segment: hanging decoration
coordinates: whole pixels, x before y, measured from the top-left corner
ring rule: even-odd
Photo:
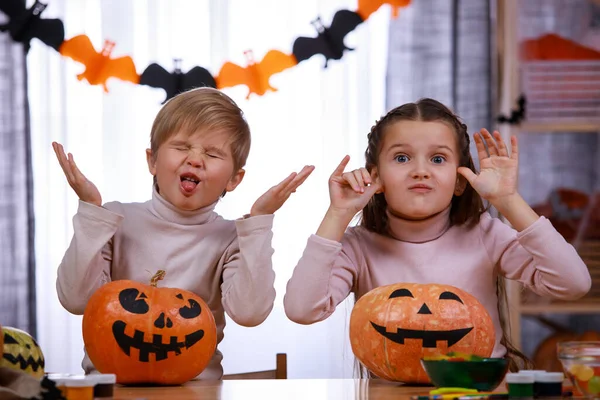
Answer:
[[[399,8],[406,7],[411,4],[411,0],[392,0],[386,1],[378,0],[358,0],[357,14],[364,20],[368,19],[370,15],[377,11],[383,4],[387,4],[391,5],[392,9],[392,17],[395,18],[398,16],[398,12]]]
[[[173,97],[178,93],[186,91],[195,87],[205,86],[216,87],[216,81],[207,69],[198,66],[194,67],[184,74],[180,68],[181,59],[175,59],[174,62],[174,72],[169,72],[159,64],[153,63],[148,66],[141,75],[139,81],[139,85],[146,85],[151,87],[164,89],[166,93],[166,97],[162,105],[169,99]]]
[[[64,40],[64,27],[62,21],[58,19],[42,19],[41,15],[47,6],[47,4],[43,4],[36,0],[32,7],[28,9],[24,6],[24,1],[14,0],[3,0],[0,9],[9,18],[9,22],[0,26],[0,32],[8,31],[12,39],[17,42],[23,43],[26,52],[28,52],[30,47],[30,42],[33,38],[37,38],[47,45],[58,51]]]
[[[497,118],[497,122],[502,123],[507,123],[511,125],[517,125],[521,123],[525,119],[526,109],[526,97],[523,95],[520,95],[517,102],[518,109],[511,109],[511,112],[509,116],[507,116],[500,114]]]
[[[243,84],[250,89],[245,99],[249,99],[251,92],[261,96],[268,91],[277,91],[277,89],[271,86],[269,82],[269,78],[276,73],[281,72],[298,64],[293,55],[287,55],[277,50],[270,50],[259,63],[255,63],[252,51],[245,51],[247,66],[243,67],[227,61],[222,67],[216,80],[216,88],[222,88],[231,87]]]
[[[347,47],[344,42],[345,36],[356,28],[363,20],[358,13],[346,10],[340,10],[335,13],[330,27],[325,27],[319,16],[311,22],[317,32],[317,37],[300,37],[295,39],[292,52],[297,62],[308,59],[317,54],[322,54],[325,58],[324,68],[327,68],[328,60],[332,59],[337,60],[341,59],[345,50],[354,50]]]
[[[38,0],[29,8],[25,8],[23,0],[1,0],[0,10],[8,16],[9,22],[0,26],[0,31],[4,32],[8,31],[12,39],[23,44],[26,52],[30,49],[30,40],[36,38],[57,51],[62,55],[84,65],[84,71],[77,75],[78,80],[85,80],[92,85],[102,85],[104,92],[108,93],[107,80],[111,78],[165,90],[165,102],[179,93],[195,87],[207,86],[221,89],[245,84],[248,88],[247,100],[252,93],[261,96],[270,91],[278,91],[268,82],[271,76],[291,68],[316,55],[322,55],[325,59],[323,68],[327,68],[329,60],[340,60],[346,51],[355,50],[346,46],[344,42],[345,37],[386,3],[392,7],[392,15],[394,19],[398,14],[398,9],[409,5],[412,0],[358,0],[357,11],[337,10],[328,27],[319,16],[311,22],[317,33],[317,37],[299,37],[294,40],[291,55],[278,50],[270,50],[259,62],[255,62],[252,50],[245,51],[246,65],[242,66],[227,61],[223,64],[216,76],[204,67],[196,66],[184,73],[180,68],[181,59],[174,59],[174,69],[171,73],[164,67],[155,63],[148,65],[139,75],[132,58],[128,56],[111,58],[111,53],[116,43],[110,40],[105,40],[103,48],[97,52],[87,35],[81,34],[65,40],[63,21],[59,19],[42,19],[41,15],[47,6]]]
[[[109,93],[105,82],[112,77],[138,84],[139,82],[139,77],[136,71],[134,63],[131,57],[127,56],[116,58],[110,58],[111,53],[116,43],[106,40],[101,51],[97,52],[93,46],[88,36],[84,35],[78,35],[66,41],[61,45],[59,50],[60,54],[81,63],[85,66],[84,72],[76,76],[80,80],[86,79],[91,85],[102,85],[105,92]]]

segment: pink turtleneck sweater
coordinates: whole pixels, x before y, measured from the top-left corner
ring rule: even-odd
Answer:
[[[488,311],[495,325],[496,341],[492,357],[503,357],[507,350],[500,342],[503,335],[499,320],[496,280],[498,274],[520,282],[539,295],[567,300],[580,298],[589,291],[591,284],[589,271],[573,247],[560,235],[546,218],[542,217],[522,232],[518,232],[487,213],[483,214],[479,223],[470,229],[463,226],[449,226],[449,209],[426,221],[406,221],[388,214],[392,238],[373,233],[362,227],[348,228],[341,243],[313,235],[309,237],[307,245],[288,283],[284,301],[285,312],[291,320],[301,324],[309,324],[323,320],[333,313],[337,305],[353,291],[357,300],[373,288],[399,282],[449,284],[464,290],[475,296]]]
[[[166,270],[166,276],[158,286],[179,288],[193,292],[207,302],[214,316],[217,328],[217,343],[222,342],[225,323],[225,311],[237,324],[254,327],[266,319],[273,307],[275,298],[274,275],[271,258],[273,251],[271,246],[273,215],[258,216],[234,221],[226,220],[213,211],[216,203],[196,211],[180,211],[159,195],[155,189],[151,200],[143,203],[128,203],[110,202],[101,207],[80,201],[78,211],[73,218],[74,235],[58,269],[57,290],[60,303],[73,314],[83,314],[87,301],[96,289],[112,280],[128,279],[148,283],[153,273],[160,269]],[[199,379],[220,379],[223,373],[221,364],[222,354],[218,349],[208,366],[200,375]],[[94,368],[86,353],[82,365],[86,372],[93,372]]]

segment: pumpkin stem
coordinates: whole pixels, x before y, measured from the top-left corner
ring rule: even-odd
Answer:
[[[157,287],[157,285],[158,281],[163,279],[166,274],[166,271],[164,270],[158,270],[153,276],[150,281],[150,286]]]

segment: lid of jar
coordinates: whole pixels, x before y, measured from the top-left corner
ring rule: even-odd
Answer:
[[[536,382],[547,383],[556,383],[558,382],[562,383],[564,380],[564,374],[561,372],[540,372],[535,374],[535,380]]]
[[[82,377],[85,375],[80,375],[68,373],[45,373],[44,376],[51,380],[59,379],[64,378],[75,377],[79,376]]]
[[[116,374],[103,374],[96,373],[88,375],[89,379],[93,379],[98,384],[115,384],[116,382]]]
[[[91,387],[95,386],[96,382],[95,380],[90,379],[86,376],[72,376],[68,377],[64,377],[51,379],[56,383],[56,386],[75,387]]]
[[[517,373],[524,374],[528,374],[535,375],[536,373],[547,372],[544,370],[521,370]]]
[[[531,384],[535,383],[534,382],[534,375],[530,374],[512,373],[507,373],[506,376],[506,382],[509,383]]]

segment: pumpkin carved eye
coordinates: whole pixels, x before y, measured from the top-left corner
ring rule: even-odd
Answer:
[[[389,297],[389,299],[400,297],[409,297],[414,298],[413,294],[408,289],[402,288],[403,289],[398,289],[393,292],[392,293]]]
[[[447,291],[443,292],[442,292],[439,297],[440,300],[454,300],[459,302],[462,304],[464,304],[462,300],[461,300],[459,296],[451,292]]]
[[[119,301],[121,305],[125,310],[134,314],[146,314],[149,310],[149,306],[145,300],[147,297],[144,293],[140,293],[137,289],[133,288],[123,289],[119,294]]]
[[[198,317],[201,313],[201,309],[200,304],[196,301],[192,299],[188,299],[189,306],[185,306],[180,308],[179,313],[182,317],[186,319],[190,319]]]
[[[4,343],[7,344],[18,344],[18,343],[12,336],[7,333],[5,333],[4,336]]]

